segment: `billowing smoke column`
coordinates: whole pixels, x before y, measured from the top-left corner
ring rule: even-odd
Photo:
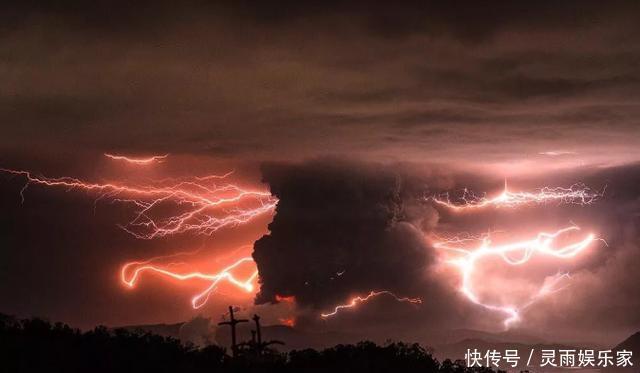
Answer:
[[[269,226],[270,232],[255,243],[253,256],[260,274],[261,289],[257,296],[257,303],[277,302],[278,297],[294,296],[299,306],[308,307],[320,311],[333,310],[336,305],[347,302],[355,296],[365,297],[373,291],[391,292],[394,297],[413,297],[419,292],[423,295],[426,270],[434,260],[420,227],[426,221],[415,218],[429,216],[428,205],[417,203],[421,196],[420,184],[406,184],[400,173],[388,167],[324,160],[295,165],[270,164],[263,167],[263,181],[269,184],[273,195],[280,200],[273,222]]]

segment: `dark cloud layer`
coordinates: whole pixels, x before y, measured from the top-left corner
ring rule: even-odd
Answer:
[[[185,2],[91,2],[62,1],[54,3],[25,2],[5,11],[0,31],[1,59],[0,120],[3,124],[0,148],[5,152],[25,152],[18,144],[31,143],[50,155],[72,145],[79,151],[109,150],[202,154],[228,158],[286,159],[337,153],[377,159],[504,162],[519,160],[545,160],[538,152],[571,151],[561,160],[567,163],[618,163],[638,158],[634,140],[638,135],[639,29],[637,1],[564,1],[549,3],[499,2],[417,2],[399,6],[361,2],[325,2],[314,5],[297,2]],[[598,146],[608,146],[609,152],[597,152]]]

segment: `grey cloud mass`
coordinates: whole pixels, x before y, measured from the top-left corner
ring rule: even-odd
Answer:
[[[639,71],[637,2],[563,2],[529,5],[506,2],[479,3],[473,2],[422,2],[398,9],[365,3],[304,5],[293,2],[271,2],[267,5],[227,3],[192,3],[180,5],[158,1],[134,7],[122,2],[99,2],[95,6],[69,0],[58,5],[18,5],[6,13],[0,34],[1,54],[0,120],[4,123],[0,145],[6,152],[24,152],[18,144],[28,142],[50,153],[73,143],[80,151],[111,150],[197,154],[231,158],[283,159],[282,148],[299,159],[326,154],[353,154],[378,160],[511,162],[539,157],[539,152],[562,151],[577,153],[566,157],[572,163],[622,163],[637,159]],[[596,150],[602,145],[609,146],[606,155]]]

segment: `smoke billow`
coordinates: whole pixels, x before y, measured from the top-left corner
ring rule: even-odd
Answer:
[[[421,182],[408,182],[403,171],[380,165],[323,160],[294,165],[272,164],[263,167],[263,179],[270,185],[272,193],[279,198],[276,215],[269,227],[271,233],[256,241],[254,255],[260,273],[261,289],[257,297],[257,303],[276,302],[276,296],[295,296],[298,305],[317,309],[332,305],[354,295],[382,289],[389,290],[404,296],[411,296],[424,291],[428,268],[434,261],[433,252],[425,240],[423,230],[437,222],[437,214],[427,205],[421,204]]]

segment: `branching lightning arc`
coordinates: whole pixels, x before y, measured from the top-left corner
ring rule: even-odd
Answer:
[[[447,208],[453,211],[467,211],[481,209],[489,207],[502,208],[516,208],[524,205],[548,203],[553,202],[564,204],[574,204],[585,205],[593,203],[603,195],[604,191],[595,191],[581,183],[573,184],[567,188],[559,187],[544,187],[533,192],[515,192],[509,191],[505,180],[504,190],[498,195],[490,198],[483,196],[478,196],[468,189],[464,189],[459,203],[454,203],[450,201],[448,194],[438,196],[434,196],[427,198],[436,204]]]
[[[473,275],[480,259],[489,256],[497,256],[503,259],[508,265],[517,266],[525,264],[536,254],[563,259],[569,259],[574,257],[591,245],[597,239],[593,233],[588,233],[582,240],[558,247],[554,246],[555,241],[561,236],[571,232],[576,232],[581,229],[576,226],[570,226],[551,233],[540,232],[535,238],[502,245],[493,245],[489,234],[479,239],[480,245],[472,249],[468,249],[460,246],[461,243],[472,240],[471,238],[464,238],[460,239],[454,238],[448,241],[439,241],[433,243],[435,248],[455,252],[457,257],[447,261],[459,269],[461,277],[461,283],[460,290],[468,300],[489,310],[501,312],[507,315],[504,324],[507,328],[512,324],[520,320],[520,312],[542,297],[560,290],[558,286],[562,279],[568,278],[568,274],[558,274],[549,281],[544,283],[542,287],[522,306],[504,306],[489,304],[482,302],[474,291]],[[521,254],[517,259],[513,259],[513,254]]]
[[[489,310],[507,314],[503,324],[508,328],[521,319],[521,312],[543,297],[563,289],[559,284],[570,276],[566,273],[555,275],[543,284],[529,299],[526,303],[519,306],[508,306],[489,304],[482,301],[474,291],[473,273],[477,269],[479,260],[488,256],[499,256],[506,263],[513,266],[525,265],[535,254],[563,259],[570,259],[582,252],[598,239],[594,233],[587,233],[581,240],[558,247],[554,245],[559,237],[580,230],[579,226],[573,225],[558,230],[552,233],[540,232],[533,238],[502,245],[493,245],[490,233],[477,237],[469,235],[461,235],[443,239],[437,237],[432,241],[435,248],[457,254],[456,258],[446,261],[458,268],[461,278],[460,292],[470,301]],[[490,207],[499,208],[503,207],[514,208],[534,204],[542,204],[550,202],[585,205],[591,204],[604,195],[604,190],[597,192],[580,183],[572,185],[568,188],[556,187],[545,187],[533,192],[510,192],[505,181],[504,191],[494,198],[479,197],[465,188],[459,204],[450,202],[448,196],[444,198],[434,197],[430,198],[434,203],[456,212],[475,211]],[[476,247],[467,248],[467,243],[478,243]],[[513,254],[520,254],[519,259],[513,259]]]
[[[338,305],[330,312],[325,313],[321,313],[321,318],[326,318],[334,316],[342,310],[356,307],[358,304],[366,302],[373,298],[378,296],[385,295],[389,296],[399,302],[406,302],[414,304],[421,304],[422,300],[418,298],[399,297],[393,293],[384,289],[383,291],[372,291],[365,296],[357,296],[353,298],[347,303]]]
[[[140,262],[131,262],[124,265],[121,270],[121,281],[128,286],[132,288],[135,286],[141,275],[145,272],[153,272],[182,281],[194,279],[209,281],[210,285],[201,292],[195,295],[191,301],[193,309],[197,309],[205,305],[209,297],[215,290],[219,283],[224,280],[241,290],[250,293],[254,290],[254,281],[258,275],[257,269],[246,279],[238,280],[232,271],[242,265],[249,265],[255,267],[252,257],[243,257],[232,264],[215,273],[209,274],[198,272],[179,273],[167,269],[168,265],[162,267],[151,264],[152,260]]]
[[[26,183],[20,192],[23,202],[26,189],[31,184],[92,192],[98,195],[96,201],[102,200],[136,206],[133,219],[120,227],[138,239],[153,239],[183,233],[189,233],[209,235],[223,228],[233,227],[247,223],[254,218],[273,211],[278,200],[267,192],[247,189],[228,183],[218,185],[219,181],[226,179],[232,173],[180,179],[164,179],[140,185],[135,185],[122,182],[104,183],[93,183],[70,177],[52,178],[34,175],[28,171],[5,169],[0,169],[1,172],[26,177]],[[170,269],[172,263],[160,266],[153,263],[161,258],[126,263],[121,270],[121,282],[132,289],[136,285],[143,273],[154,273],[180,280],[200,279],[211,282],[209,286],[192,298],[192,307],[201,308],[222,281],[233,285],[242,292],[252,293],[255,287],[254,282],[258,275],[255,265],[251,257],[242,257],[230,265],[214,273],[191,272],[179,273]],[[252,273],[247,279],[240,279],[233,272],[241,266],[245,268],[254,268]],[[167,208],[159,208],[164,204],[172,204],[179,212],[174,215],[166,215]]]
[[[29,184],[34,184],[67,189],[78,189],[98,193],[98,199],[134,205],[135,209],[134,217],[120,227],[137,238],[146,239],[158,238],[181,233],[190,233],[210,235],[222,228],[242,225],[256,217],[273,211],[278,201],[269,192],[245,189],[233,184],[217,185],[217,181],[226,178],[231,173],[184,179],[166,179],[141,185],[132,185],[117,182],[109,183],[92,183],[69,177],[53,178],[34,175],[28,171],[0,169],[4,172],[25,177],[27,181],[20,194],[24,202],[24,193]],[[174,215],[162,215],[160,206],[171,203],[179,212]]]

